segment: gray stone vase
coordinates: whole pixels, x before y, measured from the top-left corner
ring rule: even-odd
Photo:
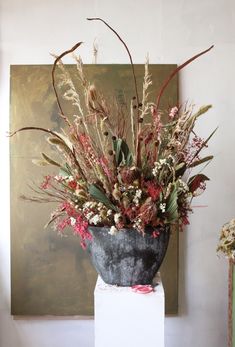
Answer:
[[[114,235],[109,234],[110,228],[106,227],[96,227],[90,226],[89,230],[92,236],[92,240],[86,240],[87,250],[90,255],[94,267],[105,283],[113,285],[124,286],[131,286],[139,284],[151,284],[156,273],[159,269],[167,250],[170,234],[170,227],[168,226],[157,228],[159,233],[158,237],[154,238],[151,233],[154,230],[150,228],[146,229],[146,233],[144,236],[134,229],[123,229]]]

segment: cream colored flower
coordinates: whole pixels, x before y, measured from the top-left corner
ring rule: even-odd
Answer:
[[[107,233],[113,236],[118,233],[118,229],[114,226],[111,226],[110,231]]]

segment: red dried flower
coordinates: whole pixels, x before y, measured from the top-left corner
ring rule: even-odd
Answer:
[[[127,218],[131,221],[135,220],[136,217],[139,211],[138,207],[136,206],[129,206],[129,207],[123,210],[123,215],[127,217],[129,217]]]
[[[155,201],[159,198],[159,197],[162,190],[162,188],[154,182],[150,181],[146,182],[146,185],[148,193],[154,202]]]
[[[69,188],[74,189],[74,191],[77,187],[77,182],[73,180],[71,181],[69,181],[68,184]]]
[[[145,202],[140,208],[140,212],[139,217],[145,225],[150,224],[156,217],[157,213],[157,209],[156,205],[150,196],[149,198],[147,198]]]

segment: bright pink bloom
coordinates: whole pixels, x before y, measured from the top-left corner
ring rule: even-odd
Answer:
[[[70,224],[70,219],[71,218],[67,217],[66,218],[61,220],[57,223],[56,227],[59,232],[61,232],[66,228],[64,227],[70,226],[71,222]]]
[[[92,239],[92,237],[88,230],[88,223],[87,221],[83,219],[82,215],[68,202],[64,202],[61,206],[61,210],[67,212],[65,213],[69,216],[63,220],[59,223],[57,224],[57,228],[60,232],[61,231],[67,226],[71,226],[73,229],[74,234],[80,236],[81,238],[81,244],[82,248],[86,247],[85,242],[83,242],[87,239]],[[71,218],[75,219],[75,222],[71,224]]]
[[[150,293],[154,291],[154,288],[150,285],[135,285],[131,287],[132,291],[133,291],[140,294],[146,294]]]
[[[88,230],[88,222],[84,220],[83,219],[81,215],[79,215],[76,217],[76,221],[74,225],[73,226],[73,230],[75,235],[79,235],[81,238],[81,243],[80,243],[82,248],[85,249],[86,247],[86,245],[85,240],[87,239],[91,240],[92,238],[92,237]]]
[[[77,212],[73,206],[68,202],[64,202],[61,207],[61,210],[65,210],[68,216],[71,217],[76,218],[77,214]]]

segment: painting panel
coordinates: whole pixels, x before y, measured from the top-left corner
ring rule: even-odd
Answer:
[[[29,131],[15,135],[11,140],[11,281],[12,315],[39,316],[44,315],[67,316],[93,316],[93,292],[97,276],[86,253],[81,249],[79,239],[72,235],[61,237],[54,231],[49,228],[44,229],[50,214],[55,207],[52,203],[48,204],[38,204],[24,201],[18,198],[21,194],[32,195],[30,187],[41,182],[44,176],[54,171],[33,165],[32,160],[41,158],[40,153],[44,152],[50,154],[51,148],[47,143],[45,133]],[[27,126],[37,126],[59,131],[63,125],[63,120],[58,115],[58,109],[52,87],[51,80],[51,65],[13,65],[11,69],[11,131]],[[125,107],[129,107],[130,100],[133,96],[133,84],[130,65],[84,65],[84,71],[87,79],[96,85],[102,93]],[[166,295],[166,314],[176,314],[178,307],[178,233],[173,231],[165,260],[161,267],[161,273]],[[176,66],[172,65],[150,65],[149,67],[153,82],[149,93],[156,93],[159,89],[162,82]],[[178,93],[177,79],[174,78],[162,99],[161,108],[167,109],[177,103]],[[135,65],[138,89],[141,90],[144,71],[144,65]],[[67,101],[61,101],[65,112],[72,120],[75,111]],[[76,76],[76,66],[70,65],[66,67],[74,78],[74,84],[78,83]]]

